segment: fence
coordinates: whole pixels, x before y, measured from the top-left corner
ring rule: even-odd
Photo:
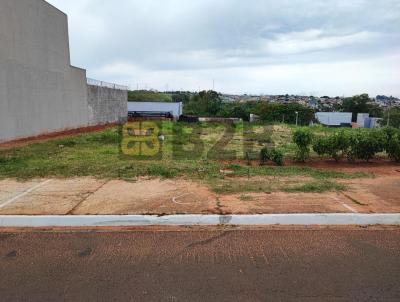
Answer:
[[[90,85],[102,87],[104,87],[112,89],[127,91],[128,89],[128,87],[126,86],[110,83],[93,79],[89,78],[87,78],[87,84]]]

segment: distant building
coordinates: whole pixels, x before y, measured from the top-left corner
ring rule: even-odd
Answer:
[[[310,97],[308,101],[308,106],[313,109],[316,109],[318,105],[318,103],[317,99],[313,98],[315,97]]]
[[[350,112],[319,112],[317,113],[316,114],[316,118],[319,122],[321,124],[325,126],[332,127],[351,127],[352,121],[352,113]]]
[[[368,113],[359,113],[357,116],[357,124],[359,128],[369,128],[369,122],[370,124],[369,115]]]
[[[357,117],[357,124],[359,128],[371,128],[369,129],[380,127],[380,121],[383,119],[379,118],[377,118],[369,117],[371,116],[367,113],[359,113]]]
[[[250,118],[249,119],[250,123],[254,123],[259,121],[261,120],[260,116],[254,114],[250,114]]]
[[[159,102],[128,102],[128,113],[130,117],[139,116],[170,116],[177,120],[183,113],[183,103]]]

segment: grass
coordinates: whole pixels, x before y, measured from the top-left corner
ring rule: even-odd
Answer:
[[[370,177],[370,175],[366,173],[359,172],[355,173],[349,173],[341,172],[330,170],[323,170],[306,167],[287,166],[281,167],[263,166],[253,167],[255,166],[250,167],[239,165],[229,165],[228,168],[232,170],[236,176],[274,176],[279,177],[302,176],[306,177],[308,176],[317,179],[352,179]]]
[[[342,191],[346,190],[346,186],[333,180],[319,179],[305,179],[300,181],[295,178],[287,178],[283,180],[279,178],[271,179],[257,179],[255,180],[250,178],[246,180],[242,179],[218,179],[209,184],[213,191],[220,194],[258,193],[286,192],[289,193],[322,193],[332,191]]]
[[[121,156],[119,148],[120,135],[118,129],[111,129],[99,133],[82,135],[35,144],[20,148],[0,152],[0,178],[8,178],[29,179],[37,177],[60,177],[93,176],[100,178],[122,178],[127,179],[142,176],[152,176],[169,178],[181,176],[188,174],[200,176],[205,175],[213,175],[220,170],[218,163],[203,160],[199,161],[187,160],[183,161],[163,160],[142,160],[128,159]]]
[[[115,128],[96,133],[78,135],[66,138],[52,140],[23,147],[0,151],[0,179],[11,178],[26,180],[34,178],[57,177],[62,178],[92,176],[98,178],[134,180],[141,176],[190,179],[207,183],[216,193],[274,192],[278,191],[293,192],[324,192],[334,190],[342,190],[346,188],[337,182],[338,180],[368,177],[366,173],[347,173],[328,170],[320,170],[307,167],[285,167],[232,165],[217,159],[210,159],[207,155],[214,145],[220,141],[227,127],[223,125],[213,124],[196,125],[188,127],[184,124],[173,124],[168,122],[162,124],[162,132],[165,136],[162,155],[159,159],[147,160],[123,156],[120,151],[120,145],[121,135],[119,129]],[[283,144],[288,134],[285,128],[272,126],[256,125],[253,129],[249,130],[246,125],[232,126],[235,131],[234,135],[229,140],[230,144],[222,148],[227,151],[243,152],[243,146],[247,140],[251,142],[255,148],[259,148],[268,142]],[[203,145],[204,150],[196,157],[192,156],[197,145],[189,142],[193,139],[193,135],[197,135]],[[187,156],[177,159],[172,151],[177,145]],[[244,137],[236,134],[244,131],[252,131],[249,135]],[[180,135],[174,135],[175,127],[179,127]],[[232,172],[229,179],[224,171],[228,170]],[[216,155],[223,154],[221,150],[217,150]],[[253,151],[256,156],[258,151]],[[272,129],[277,131],[268,132]]]
[[[291,187],[285,188],[283,191],[290,193],[321,193],[329,191],[342,191],[346,190],[346,186],[342,184],[336,182],[324,180],[323,181],[319,180],[321,181],[316,181],[303,184]]]

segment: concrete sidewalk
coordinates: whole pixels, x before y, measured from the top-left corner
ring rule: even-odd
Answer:
[[[360,213],[364,214],[383,213],[400,213],[400,178],[388,178],[388,186],[383,188],[391,194],[381,195],[367,191],[374,186],[367,185],[359,191],[316,193],[291,193],[275,192],[269,193],[217,194],[204,185],[180,179],[169,180],[151,179],[144,179],[134,182],[130,182],[119,180],[101,180],[87,177],[67,179],[41,179],[25,182],[19,182],[15,180],[0,180],[0,215],[137,215],[214,214],[220,215],[267,214],[330,213]]]

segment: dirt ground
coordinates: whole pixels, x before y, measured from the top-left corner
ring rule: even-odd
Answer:
[[[121,180],[100,180],[92,178],[56,179],[42,179],[26,182],[19,182],[11,179],[0,181],[0,215],[57,215],[144,214],[184,214],[188,213],[201,214],[258,214],[281,213],[400,213],[400,166],[391,164],[369,165],[356,166],[350,165],[341,165],[340,170],[348,172],[374,172],[375,178],[354,179],[344,182],[350,188],[345,192],[330,192],[321,194],[311,193],[263,193],[217,194],[211,191],[207,186],[182,179],[166,180],[144,178],[134,182],[129,182]]]
[[[67,129],[60,131],[42,134],[37,136],[18,139],[16,140],[4,142],[0,142],[0,150],[5,150],[20,147],[26,146],[31,144],[45,142],[54,139],[58,139],[72,136],[82,134],[102,131],[106,129],[115,127],[118,124],[112,123],[113,124],[108,124],[93,126],[84,127],[71,129]]]

